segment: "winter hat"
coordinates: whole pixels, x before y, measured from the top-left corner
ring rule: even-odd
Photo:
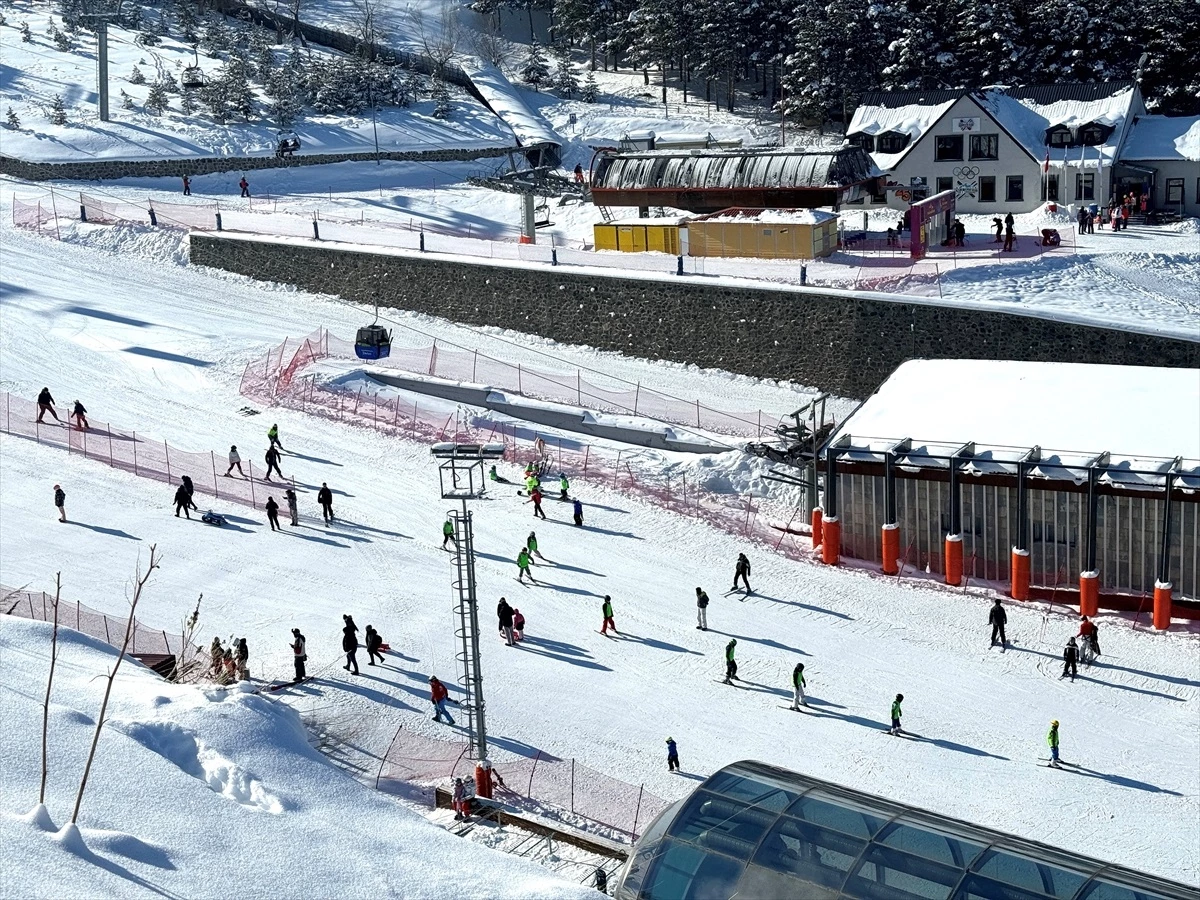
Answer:
[[[437,681],[436,675],[435,677],[431,675],[428,680],[432,683]]]
[[[904,698],[903,699],[903,694],[897,694],[896,699],[901,702]]]
[[[55,484],[54,487],[55,490],[59,490],[60,489],[60,485],[59,484]]]
[[[1052,720],[1050,724],[1051,724],[1052,727],[1058,727],[1059,725],[1059,721],[1057,720]]]
[[[604,598],[605,601],[610,601],[611,599],[610,595],[605,595]]]
[[[668,737],[666,740],[667,743],[672,743],[673,741],[673,737]]]
[[[292,631],[293,634],[298,635],[300,634],[300,630],[297,628],[293,628]]]

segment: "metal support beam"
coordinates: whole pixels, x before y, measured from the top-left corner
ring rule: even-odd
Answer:
[[[1041,461],[1041,446],[1034,446],[1017,463],[1017,522],[1016,549],[1029,550],[1029,513],[1028,490],[1028,470]]]
[[[1176,475],[1182,463],[1182,457],[1176,457],[1170,465],[1164,475],[1164,507],[1162,521],[1162,536],[1156,576],[1158,582],[1164,584],[1170,584],[1170,542],[1172,522],[1171,507],[1171,495]]]
[[[907,438],[890,447],[885,458],[885,524],[896,524],[897,518],[896,485],[895,480],[895,466],[899,456],[911,450],[911,439]]]
[[[851,446],[851,435],[843,435],[836,443],[826,447],[826,461],[825,488],[823,502],[823,512],[824,518],[838,518],[838,490],[837,457]]]
[[[1100,475],[1107,469],[1111,455],[1107,451],[1098,455],[1088,462],[1086,543],[1085,564],[1085,572],[1096,572],[1098,520],[1098,494],[1096,489]]]
[[[954,453],[949,462],[950,523],[949,534],[960,535],[962,531],[961,520],[961,489],[959,472],[961,463],[975,455],[975,442],[969,442],[961,447]]]

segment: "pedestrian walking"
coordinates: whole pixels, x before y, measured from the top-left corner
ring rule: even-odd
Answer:
[[[281,480],[285,479],[279,465],[281,457],[279,451],[272,444],[266,452],[264,459],[267,465],[265,480],[270,481],[272,471],[276,472]]]
[[[445,705],[448,699],[448,690],[439,680],[436,676],[429,676],[431,702],[435,709],[434,721],[440,722],[443,715],[452,727],[455,723],[453,718],[446,709]]]
[[[271,447],[277,447],[279,451],[286,452],[279,437],[279,429],[277,424],[273,424],[270,428],[267,433]]]
[[[382,638],[372,625],[368,624],[365,629],[365,644],[369,657],[369,665],[375,665],[375,659],[377,656],[381,665],[383,664],[384,658],[381,648],[384,642]]]
[[[610,627],[615,633],[620,634],[615,625],[613,617],[613,609],[610,596],[605,594],[602,606],[603,623],[601,633],[606,635]]]
[[[327,526],[334,518],[332,504],[332,493],[325,482],[322,482],[322,486],[317,495],[317,500],[321,507],[324,520]]]
[[[186,493],[188,501],[188,508],[198,511],[198,507],[194,501],[194,495],[195,491],[194,484],[190,476],[186,475],[181,475],[181,485],[184,489]]]
[[[461,777],[457,777],[454,784],[453,793],[452,806],[455,811],[455,820],[460,821],[467,819],[469,817],[468,804],[465,785]]]
[[[298,628],[292,628],[293,642],[289,645],[293,653],[294,665],[294,679],[293,683],[298,683],[306,678],[305,664],[307,660],[306,647],[306,639]]]
[[[506,598],[501,597],[497,607],[497,613],[500,631],[503,635],[508,646],[514,646],[514,641],[513,631],[514,627],[514,609],[507,603]]]
[[[680,766],[677,745],[672,736],[666,739],[668,770],[673,771],[679,770]]]
[[[989,614],[988,620],[992,627],[990,646],[994,646],[999,638],[1002,647],[1006,648],[1007,644],[1005,629],[1007,618],[1006,612],[1003,608],[1001,598],[995,598],[993,606]]]
[[[1012,213],[1009,213],[1005,219],[1005,234],[1003,252],[1010,252],[1014,249],[1015,233]]]
[[[573,503],[573,513],[574,525],[577,527],[583,527],[583,507],[581,502],[577,497]]]
[[[190,514],[189,510],[191,506],[190,498],[184,486],[180,484],[177,489],[174,496],[175,510],[175,515],[177,518],[182,510],[186,516],[190,521]]]
[[[182,175],[182,192],[184,196],[190,196],[191,194],[190,179],[188,175]]]
[[[545,561],[545,559],[540,553],[538,549],[538,542],[535,532],[531,531],[527,538],[526,547],[531,556],[535,556],[540,560]]]
[[[707,594],[700,587],[696,587],[696,594],[697,618],[698,620],[697,629],[707,631],[707,618],[706,611],[709,604],[709,599]]]
[[[732,591],[737,589],[739,579],[743,582],[746,593],[751,593],[752,591],[748,581],[751,567],[748,559],[744,553],[739,553],[735,569],[735,574]]]
[[[59,484],[54,484],[54,504],[59,513],[59,522],[67,522],[65,510],[65,493]]]
[[[581,164],[577,163],[573,170],[574,179],[576,184],[584,184],[584,172]]]
[[[534,517],[540,516],[543,520],[547,518],[541,506],[542,494],[539,488],[535,488],[531,493],[531,497],[534,507]]]
[[[893,735],[898,735],[901,731],[901,722],[902,712],[901,705],[904,699],[903,695],[898,693],[893,702],[891,708],[891,727],[888,732]]]
[[[42,423],[44,415],[48,412],[52,415],[56,422],[61,421],[57,415],[53,398],[49,391],[48,387],[43,387],[39,393],[37,398],[38,414],[36,419],[37,423]]]
[[[245,681],[250,680],[248,669],[248,646],[245,637],[237,639],[234,643],[234,656],[237,667],[237,677],[239,681]]]
[[[239,181],[239,185],[241,192],[240,196],[243,198],[250,198],[249,184],[244,175]]]
[[[79,430],[89,430],[90,426],[86,416],[86,409],[77,398],[73,403],[73,407],[70,418],[74,420]]]
[[[359,675],[356,653],[358,648],[357,627],[350,615],[343,615],[344,622],[342,648],[346,655],[346,664],[343,668],[349,672],[353,666],[353,674]]]
[[[272,531],[282,530],[279,522],[278,515],[279,507],[273,496],[269,496],[265,505],[265,509],[268,516],[270,526]]]
[[[1090,620],[1088,616],[1083,616],[1077,637],[1090,644],[1092,650],[1095,656],[1099,657],[1101,654],[1098,642],[1098,626]]]
[[[792,679],[794,691],[794,700],[792,708],[798,710],[801,705],[807,707],[805,693],[806,683],[804,675],[804,663],[797,663],[793,671]]]
[[[513,610],[513,633],[515,641],[522,641],[524,637],[525,622],[525,618],[519,609],[514,607]]]
[[[241,458],[238,452],[236,445],[232,445],[228,455],[229,465],[225,477],[231,477],[232,470],[236,467],[240,476],[246,477],[241,465]]]
[[[442,548],[445,549],[447,542],[452,542],[457,548],[457,541],[454,535],[454,527],[450,519],[447,519],[443,525],[443,539]]]
[[[560,501],[566,501],[570,499],[568,495],[569,487],[569,482],[565,474],[560,472],[559,475]]]
[[[732,684],[732,679],[736,679],[737,665],[735,658],[736,647],[737,643],[736,639],[731,639],[726,646],[725,651],[726,671],[724,683],[728,684]]]
[[[1062,674],[1059,679],[1064,678],[1069,674],[1072,683],[1077,675],[1078,649],[1075,637],[1070,637],[1064,649],[1063,654],[1064,665]]]
[[[1051,721],[1050,728],[1047,738],[1050,752],[1049,766],[1060,767],[1060,750],[1059,721],[1056,719]]]
[[[224,650],[219,637],[214,637],[210,649],[210,674],[215,677],[219,673],[224,657]]]
[[[536,583],[536,579],[534,579],[530,571],[531,559],[527,548],[522,547],[518,554],[517,561],[519,572],[518,580],[523,582],[527,575],[530,581]]]
[[[286,504],[288,508],[290,517],[290,522],[293,527],[298,526],[298,505],[297,496],[293,488],[289,488],[285,490],[285,496]]]

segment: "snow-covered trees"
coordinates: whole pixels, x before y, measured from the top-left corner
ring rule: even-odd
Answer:
[[[163,113],[167,108],[169,99],[165,85],[162,81],[156,81],[151,87],[146,100],[143,105],[144,111],[158,115]]]
[[[299,117],[302,109],[302,88],[290,67],[284,66],[272,71],[268,79],[265,92],[270,99],[270,116],[277,126],[283,129],[290,128]]]
[[[138,85],[142,85],[146,83],[146,80],[145,76],[137,65],[135,65],[130,74],[128,79],[131,84]]]
[[[530,44],[528,55],[521,71],[522,80],[537,90],[548,81],[550,74],[550,69],[540,44],[535,41]]]
[[[55,95],[51,103],[49,118],[50,123],[57,126],[66,126],[68,123],[68,119],[64,101],[61,95]]]
[[[555,70],[552,84],[552,88],[562,97],[570,99],[580,87],[573,69],[569,49],[565,44],[560,43],[555,45],[552,51],[555,62]]]
[[[10,105],[7,110],[6,119],[6,127],[11,130],[16,130],[20,129],[21,125],[19,117]]]
[[[125,110],[132,110],[136,108],[132,97],[123,88],[119,92],[121,100],[121,108]]]
[[[595,102],[598,94],[598,86],[593,73],[590,69],[587,74],[581,89],[581,98],[584,102],[591,103]]]
[[[32,34],[28,22],[22,22],[20,28],[22,42],[26,42],[27,43],[32,41]]]
[[[444,82],[439,80],[434,83],[432,91],[432,96],[435,102],[433,113],[434,117],[440,119],[447,119],[451,116],[452,108],[449,92]]]

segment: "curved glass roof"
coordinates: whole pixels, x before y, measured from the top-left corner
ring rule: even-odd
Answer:
[[[761,763],[746,760],[721,769],[699,786],[693,794],[664,811],[642,837],[629,860],[615,896],[629,900],[784,900],[1091,900],[1200,900],[1200,890],[880,798]]]

